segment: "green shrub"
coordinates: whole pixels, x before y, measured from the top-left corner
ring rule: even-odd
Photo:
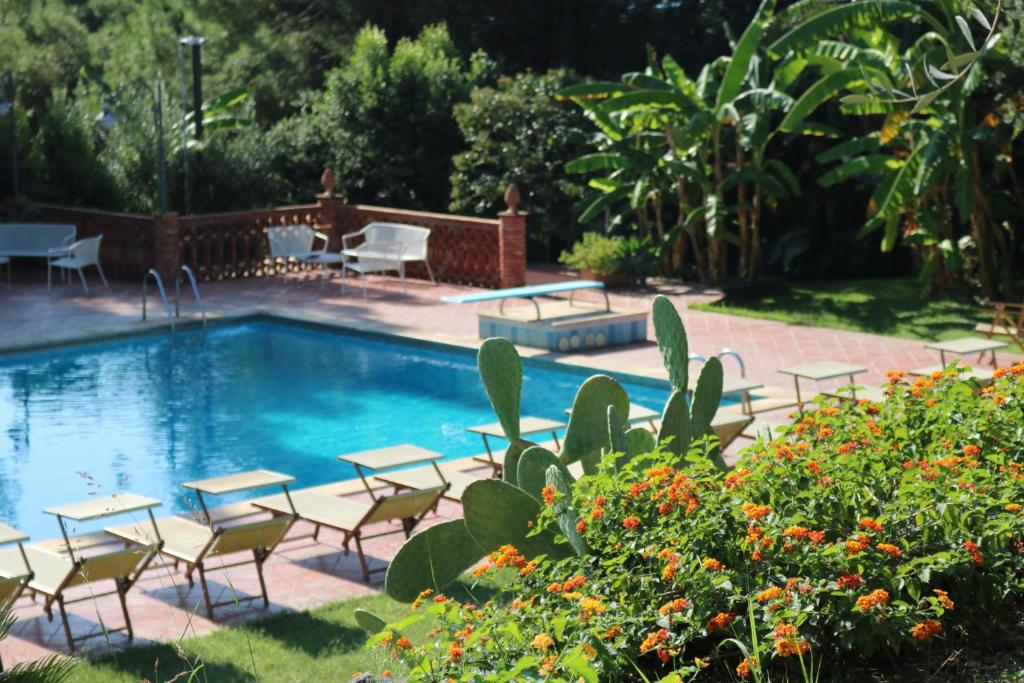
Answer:
[[[625,239],[620,236],[611,236],[596,232],[588,232],[583,234],[582,239],[574,244],[569,251],[563,252],[559,260],[565,265],[580,270],[590,270],[599,275],[608,275],[621,274],[622,264],[622,252]]]
[[[467,149],[451,158],[455,169],[451,176],[451,212],[490,217],[505,209],[503,195],[507,186],[514,183],[523,193],[523,207],[529,214],[528,226],[530,246],[549,260],[579,235],[573,206],[584,194],[583,183],[564,171],[564,161],[582,154],[587,147],[587,137],[582,131],[588,124],[578,108],[554,99],[558,90],[579,80],[578,76],[564,70],[552,70],[542,74],[527,72],[499,79],[496,86],[473,89],[469,101],[454,106],[454,115]]]
[[[554,563],[539,557],[529,561],[514,548],[506,545],[475,571],[503,584],[509,600],[471,606],[426,593],[414,605],[413,620],[432,619],[437,630],[425,643],[402,640],[403,624],[392,625],[368,642],[376,660],[385,663],[397,680],[684,680],[696,675],[778,680],[835,675],[878,658],[896,658],[935,648],[963,634],[992,635],[1024,594],[1024,377],[1022,362],[983,391],[948,374],[906,382],[894,372],[886,401],[833,404],[825,400],[773,441],[761,440],[743,452],[735,470],[725,475],[709,463],[707,439],[696,442],[685,461],[660,448],[617,469],[615,456],[605,456],[600,473],[579,480],[571,490],[572,503],[582,514],[577,526],[591,553]],[[542,491],[546,504],[534,528],[550,529],[561,494],[550,485]]]
[[[583,233],[582,239],[574,244],[571,250],[561,253],[560,262],[570,267],[581,270],[590,270],[600,276],[621,276],[636,284],[643,284],[648,276],[652,274],[654,269],[654,254],[650,238],[642,239],[635,235],[628,238],[596,232]]]

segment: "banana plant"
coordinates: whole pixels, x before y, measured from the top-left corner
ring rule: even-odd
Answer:
[[[425,589],[442,590],[491,552],[509,543],[527,558],[544,556],[554,560],[588,554],[588,547],[575,528],[580,515],[572,506],[571,487],[576,481],[567,466],[579,462],[586,476],[594,473],[605,454],[617,454],[616,465],[655,448],[654,437],[644,428],[628,427],[629,397],[615,378],[598,374],[585,380],[577,391],[560,451],[556,453],[522,438],[519,428],[522,384],[522,362],[513,344],[502,337],[484,340],[478,354],[478,367],[482,384],[509,444],[504,457],[503,478],[474,481],[465,489],[462,499],[463,518],[440,523],[413,536],[404,544],[390,564],[384,588],[396,600],[411,602]],[[686,466],[685,456],[693,439],[712,432],[710,426],[722,396],[722,366],[716,357],[709,360],[703,368],[688,404],[689,360],[686,333],[678,313],[668,298],[657,296],[652,309],[656,334],[673,390],[664,410],[658,439],[680,457],[680,466]],[[560,493],[554,513],[557,529],[533,528],[544,503],[543,489],[551,485]],[[717,450],[710,455],[717,466],[724,470],[725,464]]]
[[[795,80],[775,78],[762,41],[772,19],[774,0],[764,0],[750,24],[733,46],[732,54],[709,63],[694,80],[668,55],[659,64],[651,61],[644,73],[625,74],[621,83],[588,83],[564,89],[560,94],[578,103],[599,128],[598,151],[568,163],[566,171],[579,173],[608,172],[607,176],[590,180],[598,194],[581,214],[581,223],[628,199],[631,210],[650,205],[660,224],[664,221],[666,201],[673,198],[676,222],[666,241],[671,242],[686,237],[701,279],[720,280],[726,276],[729,243],[740,246],[740,275],[750,280],[760,276],[761,246],[760,227],[763,206],[800,192],[793,172],[780,161],[767,159],[766,150],[778,131],[781,118],[794,102],[784,89]]]
[[[1010,175],[996,151],[998,119],[989,111],[978,111],[971,97],[983,79],[983,67],[976,64],[982,58],[996,58],[998,33],[994,22],[975,6],[958,0],[935,0],[933,14],[920,5],[900,2],[883,2],[879,11],[870,0],[837,8],[794,26],[773,44],[772,50],[802,50],[804,54],[830,58],[817,62],[829,68],[790,111],[785,126],[799,123],[828,101],[838,98],[843,112],[852,115],[885,115],[878,131],[845,141],[816,157],[820,164],[837,164],[818,179],[825,188],[849,181],[867,183],[872,190],[862,237],[879,233],[881,250],[890,251],[900,243],[918,252],[923,265],[920,278],[936,289],[975,270],[984,291],[990,296],[1011,286],[1010,259],[999,259],[999,254],[1014,251],[994,206],[1019,204],[1012,192],[985,186],[985,176]],[[913,17],[930,29],[911,38],[877,27],[871,32],[857,29],[869,21],[895,22]]]

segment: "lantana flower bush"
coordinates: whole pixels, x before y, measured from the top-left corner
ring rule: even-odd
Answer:
[[[499,583],[502,597],[471,605],[426,592],[412,607],[412,617],[371,638],[369,647],[395,680],[435,681],[582,680],[817,679],[825,669],[931,649],[941,651],[950,636],[997,620],[1024,592],[1024,362],[1003,372],[986,388],[958,380],[955,370],[916,380],[892,372],[885,402],[822,402],[797,415],[786,433],[746,448],[732,472],[719,472],[707,459],[710,440],[698,441],[684,461],[660,448],[617,467],[615,455],[607,456],[599,474],[578,480],[571,493],[580,516],[577,528],[589,546],[589,554],[557,562],[525,557],[511,545],[500,549],[473,573]],[[417,619],[432,619],[432,632],[418,643],[400,633]],[[552,509],[561,494],[549,487],[537,529],[553,526]]]

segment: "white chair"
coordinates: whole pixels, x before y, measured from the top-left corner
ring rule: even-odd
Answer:
[[[311,226],[304,224],[296,224],[284,226],[272,227],[268,229],[268,237],[270,257],[274,264],[283,263],[284,267],[282,278],[286,282],[289,263],[322,264],[320,258],[326,251],[328,243],[328,236],[315,230]],[[317,239],[323,240],[323,246],[318,250],[314,249],[314,245]]]
[[[407,291],[405,280],[405,264],[412,262],[423,262],[427,269],[431,282],[436,284],[428,259],[428,242],[431,230],[424,227],[392,223],[380,223],[375,222],[367,225],[359,231],[342,236],[343,248],[340,255],[354,260],[343,260],[343,280],[345,270],[351,270],[359,273],[362,281],[364,298],[366,297],[365,274],[396,271],[399,275],[403,291]],[[360,238],[364,241],[355,246],[354,241]]]
[[[77,270],[86,293],[90,293],[83,271],[85,267],[92,266],[96,267],[104,286],[108,287],[99,259],[99,252],[103,235],[82,239],[66,247],[51,248],[48,252],[49,259],[47,273],[48,291],[52,291],[52,268],[57,267],[65,270]]]

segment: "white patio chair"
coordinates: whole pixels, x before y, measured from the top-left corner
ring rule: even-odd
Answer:
[[[292,263],[321,264],[319,259],[326,251],[329,239],[326,234],[314,230],[311,226],[304,224],[296,224],[284,226],[272,227],[268,229],[268,237],[270,257],[274,264],[283,263],[284,267],[282,275],[283,281],[287,281],[288,264]],[[317,239],[323,240],[323,246],[318,250],[313,248]]]
[[[405,292],[405,264],[413,262],[424,262],[432,283],[436,282],[428,261],[428,242],[431,232],[429,228],[404,224],[375,222],[367,224],[363,229],[342,236],[343,247],[341,254],[348,257],[357,259],[357,263],[362,263],[373,270],[364,271],[363,266],[349,269],[362,273],[394,271],[398,273]],[[364,241],[356,247],[353,241],[361,237]],[[383,268],[385,262],[391,266]]]
[[[47,271],[48,291],[52,291],[52,270],[55,266],[63,271],[72,270],[77,270],[86,293],[90,292],[83,272],[85,267],[92,266],[96,267],[104,286],[108,287],[99,259],[99,252],[103,235],[84,239],[76,242],[67,247],[52,248],[48,250],[49,261]]]

